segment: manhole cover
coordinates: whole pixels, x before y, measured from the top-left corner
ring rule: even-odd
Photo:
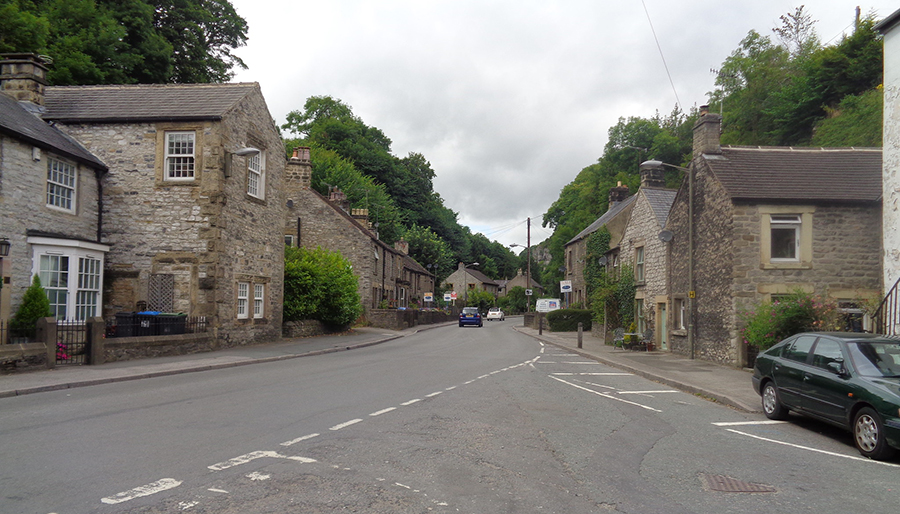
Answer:
[[[752,493],[766,493],[777,492],[774,487],[766,485],[747,482],[720,475],[701,474],[702,478],[710,489],[714,491],[725,492]]]

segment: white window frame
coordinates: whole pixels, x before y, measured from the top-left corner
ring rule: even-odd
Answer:
[[[800,262],[800,246],[802,222],[802,217],[798,214],[770,214],[770,258],[771,262]],[[775,231],[793,231],[793,255],[789,257],[774,257],[774,248],[777,239],[775,235]]]
[[[238,282],[237,287],[237,297],[236,310],[238,319],[248,319],[249,313],[249,296],[250,286],[249,282]]]
[[[265,284],[254,284],[253,313],[253,319],[262,319],[264,316]]]
[[[640,246],[635,248],[635,267],[634,271],[636,283],[641,283],[645,282],[645,262],[644,260],[645,256],[644,247]]]
[[[291,247],[295,246],[294,243],[295,236],[291,235],[284,235],[284,239],[285,245]]]
[[[265,199],[265,180],[266,176],[265,171],[266,166],[265,151],[261,151],[257,154],[253,155],[247,157],[247,166],[248,174],[247,191],[248,195],[261,199]]]
[[[47,207],[71,213],[75,212],[76,206],[78,175],[77,167],[73,164],[53,157],[48,157],[47,164],[46,203]]]
[[[675,330],[686,330],[686,307],[687,301],[683,298],[676,298],[675,301]]]
[[[636,327],[637,333],[643,335],[646,330],[646,315],[644,306],[644,302],[642,298],[637,298],[635,301],[635,313]]]
[[[103,274],[105,255],[109,250],[109,246],[88,242],[38,237],[28,237],[27,242],[32,246],[32,275],[38,275],[50,301],[53,314],[58,319],[71,319],[82,321],[102,314]],[[57,262],[55,266],[50,262]]]
[[[186,182],[195,180],[197,159],[196,156],[196,145],[197,139],[195,131],[166,131],[164,139],[164,180],[176,182]],[[190,146],[190,153],[186,152],[174,152],[179,148],[172,148],[173,144],[178,143],[174,140],[175,136],[189,136]],[[175,169],[179,165],[186,169]],[[185,160],[179,163],[180,158]]]

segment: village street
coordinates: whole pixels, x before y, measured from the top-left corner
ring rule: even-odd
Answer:
[[[861,459],[846,434],[795,416],[789,423],[771,424],[760,413],[744,413],[636,376],[520,334],[508,322],[486,323],[484,328],[441,327],[366,348],[270,363],[0,398],[0,434],[4,464],[0,479],[0,511],[5,513],[306,512],[568,512],[693,513],[817,511],[824,512],[893,512],[900,496],[896,483],[899,462],[882,463]]]

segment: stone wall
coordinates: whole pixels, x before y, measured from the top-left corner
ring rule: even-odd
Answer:
[[[882,250],[884,266],[883,289],[887,292],[900,277],[900,26],[894,25],[884,36],[884,92],[883,103],[884,107],[883,120],[883,217],[884,237]]]

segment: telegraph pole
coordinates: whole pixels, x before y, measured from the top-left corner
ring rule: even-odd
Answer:
[[[530,216],[527,219],[527,234],[526,249],[527,247],[526,256],[527,260],[526,277],[526,290],[529,290],[531,287],[530,274],[531,262],[530,255]],[[530,299],[526,294],[526,312],[530,312]]]

